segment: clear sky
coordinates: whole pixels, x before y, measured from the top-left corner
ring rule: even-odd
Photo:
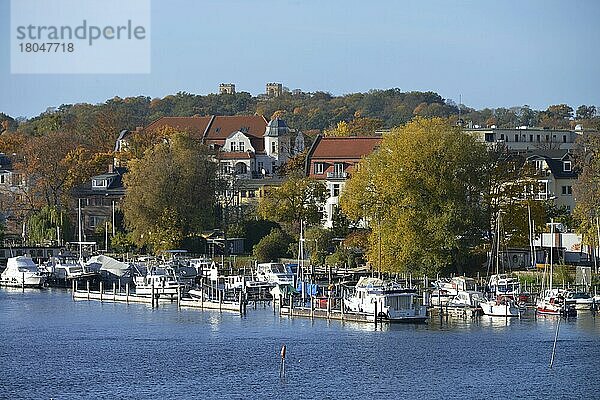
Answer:
[[[431,90],[456,101],[461,93],[464,104],[477,108],[509,106],[528,104],[539,110],[556,103],[600,105],[600,0],[497,0],[428,1],[394,0],[152,0],[151,57],[151,74],[111,75],[14,75],[10,73],[9,44],[10,0],[0,0],[0,111],[15,117],[37,115],[48,107],[80,102],[98,103],[110,98],[142,95],[160,97],[180,91],[202,94],[216,92],[220,82],[233,82],[238,91],[247,91],[255,95],[264,92],[265,82],[280,82],[291,89],[300,88],[305,91],[327,91],[336,95],[372,89]],[[128,61],[116,58],[115,64]]]

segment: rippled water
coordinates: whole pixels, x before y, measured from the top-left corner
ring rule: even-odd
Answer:
[[[73,301],[67,292],[58,290],[26,291],[0,289],[0,398],[20,399],[219,398],[335,399],[344,398],[416,398],[439,399],[463,398],[508,399],[524,398],[555,399],[598,398],[598,358],[600,354],[600,319],[588,314],[561,324],[554,369],[548,369],[556,323],[553,318],[511,320],[484,318],[472,321],[433,321],[423,325],[385,325],[376,329],[371,325],[335,321],[280,318],[269,309],[249,309],[246,317],[224,312],[180,309],[170,303],[154,310],[145,305]],[[287,348],[286,379],[279,380],[279,350],[284,342]]]

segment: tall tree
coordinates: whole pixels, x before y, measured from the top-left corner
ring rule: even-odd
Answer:
[[[351,218],[362,218],[368,221],[372,230],[369,240],[368,260],[380,270],[396,272],[405,271],[435,273],[443,267],[462,264],[471,247],[479,243],[486,225],[484,208],[480,194],[485,192],[487,160],[486,147],[442,118],[426,119],[417,118],[403,127],[395,130],[385,136],[379,149],[364,160],[348,182],[342,194],[341,202],[342,208]]]
[[[577,167],[580,172],[578,179],[573,189],[577,199],[577,203],[574,212],[574,216],[578,226],[577,230],[584,235],[584,241],[594,246],[598,246],[597,237],[598,233],[597,231],[596,218],[600,218],[600,182],[600,138],[595,133],[586,133],[578,139],[575,153]]]
[[[320,182],[313,179],[304,177],[299,174],[292,174],[288,178],[280,187],[268,189],[264,196],[260,199],[258,211],[263,218],[276,221],[285,224],[291,231],[295,232],[299,231],[300,221],[304,221],[309,224],[319,224],[322,218],[322,207],[326,199],[326,187]]]
[[[215,204],[216,180],[216,165],[208,149],[185,133],[172,135],[164,141],[147,150],[142,158],[131,161],[129,165],[130,170],[124,179],[126,193],[123,206],[126,224],[133,234],[134,241],[140,246],[148,245],[155,251],[162,250],[179,246],[187,237],[192,237],[213,226],[214,222],[213,217]]]

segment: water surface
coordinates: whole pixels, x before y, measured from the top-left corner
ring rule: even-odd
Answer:
[[[407,398],[432,399],[472,398],[499,399],[556,399],[597,398],[600,387],[597,371],[600,352],[600,319],[584,313],[574,320],[561,322],[554,369],[548,369],[557,320],[553,318],[495,319],[488,317],[475,320],[434,320],[422,325],[384,325],[377,328],[370,324],[279,317],[269,308],[248,309],[248,316],[242,317],[235,313],[178,308],[175,304],[161,304],[157,310],[145,305],[73,301],[68,292],[60,290],[0,290],[0,399],[128,399],[132,398],[225,399],[239,398],[314,399],[368,399]],[[287,348],[286,378],[279,379],[279,351],[284,342]]]

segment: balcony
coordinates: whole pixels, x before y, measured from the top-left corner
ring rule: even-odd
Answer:
[[[349,175],[347,172],[327,172],[327,179],[348,179]]]

